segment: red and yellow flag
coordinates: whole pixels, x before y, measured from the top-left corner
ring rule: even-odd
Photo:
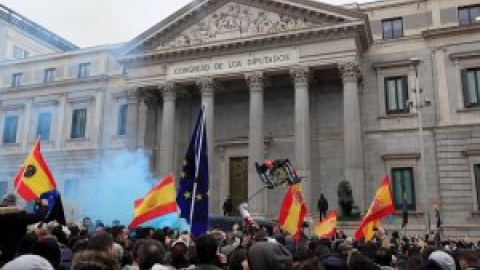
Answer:
[[[370,241],[373,237],[374,232],[373,231],[374,227],[380,226],[380,220],[384,217],[390,215],[394,215],[395,211],[393,200],[392,192],[391,192],[389,176],[386,175],[377,191],[373,201],[367,213],[363,219],[360,225],[355,234],[355,238],[357,241],[365,237],[365,241]]]
[[[333,211],[329,212],[325,218],[315,226],[315,235],[322,238],[328,238],[330,239],[334,237],[336,233],[337,221],[337,210],[331,210]]]
[[[307,209],[302,189],[300,183],[290,186],[282,204],[279,215],[279,224],[281,228],[288,232],[298,240],[300,238],[301,228],[305,217],[307,213]]]
[[[21,166],[19,171],[14,181],[14,185],[15,189],[20,196],[26,200],[35,200],[45,193],[56,189],[56,183],[41,153],[40,146],[40,140],[37,139],[31,151]]]
[[[176,197],[176,193],[173,174],[169,174],[158,184],[142,199],[135,201],[134,214],[134,218],[128,227],[129,229],[133,229],[146,222],[170,213],[173,213],[177,211]]]

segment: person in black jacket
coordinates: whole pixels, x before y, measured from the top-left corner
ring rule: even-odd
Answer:
[[[320,216],[320,221],[321,221],[326,217],[328,209],[328,202],[324,195],[325,194],[321,194],[321,195],[318,201],[318,209]]]
[[[17,205],[17,198],[15,194],[7,194],[2,200],[0,207],[0,266],[10,261],[14,258],[18,248],[18,245],[27,232],[27,226],[33,224],[43,221],[45,217],[45,212],[37,212],[33,214],[28,214],[25,209]],[[41,203],[46,205],[46,201]]]

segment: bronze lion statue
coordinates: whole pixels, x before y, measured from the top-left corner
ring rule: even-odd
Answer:
[[[339,206],[341,210],[342,216],[349,217],[353,216],[352,215],[352,211],[354,207],[354,202],[353,193],[351,185],[348,181],[343,181],[339,184],[338,189],[338,194]]]

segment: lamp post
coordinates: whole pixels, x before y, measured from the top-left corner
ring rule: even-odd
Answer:
[[[414,90],[415,96],[415,102],[410,102],[411,105],[416,108],[418,119],[418,128],[420,144],[420,180],[422,184],[423,209],[424,213],[424,220],[426,233],[428,234],[430,229],[430,222],[429,199],[427,193],[426,169],[425,162],[425,152],[423,136],[422,108],[430,105],[430,102],[421,100],[420,96],[422,92],[419,81],[418,67],[421,61],[420,59],[415,57],[410,59],[411,66],[414,68],[415,76],[415,86]]]

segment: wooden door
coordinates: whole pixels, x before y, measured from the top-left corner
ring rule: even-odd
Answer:
[[[238,206],[239,204],[248,200],[248,157],[233,157],[229,159],[230,190],[229,194],[232,198],[234,209],[234,213],[238,214]]]

